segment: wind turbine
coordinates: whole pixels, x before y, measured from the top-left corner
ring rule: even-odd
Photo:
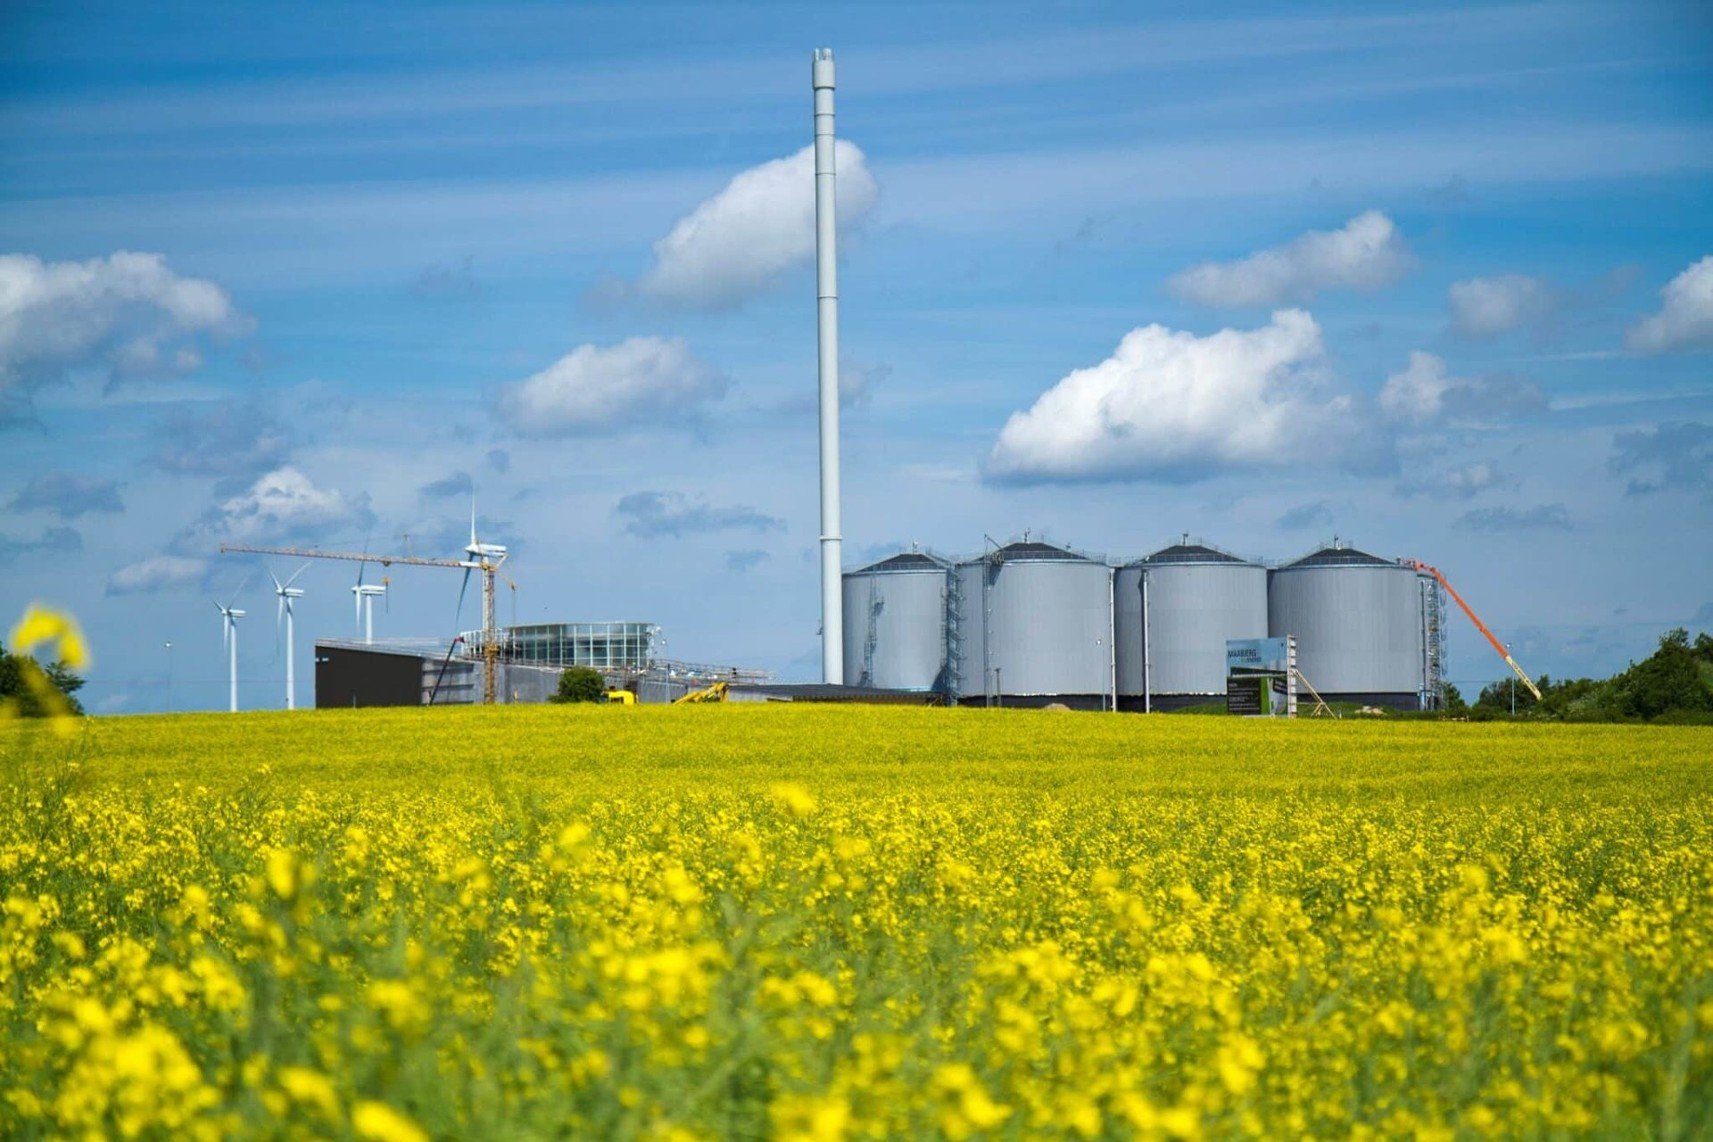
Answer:
[[[387,591],[387,582],[384,578],[382,584],[364,584],[363,579],[365,565],[360,563],[357,583],[353,588],[356,621],[364,633],[364,644],[373,644],[373,602],[376,597],[385,595]]]
[[[495,611],[495,574],[508,557],[508,548],[504,545],[479,542],[477,537],[475,500],[472,496],[470,541],[465,548],[467,559],[463,564],[465,572],[455,615],[460,615],[471,572],[478,570],[483,571],[483,630],[481,651],[484,664],[484,704],[492,704],[495,700],[497,666],[500,650]]]
[[[295,710],[295,679],[294,600],[303,597],[304,591],[291,585],[310,565],[306,563],[282,583],[270,570],[269,577],[273,581],[278,602],[276,621],[276,630],[281,620],[285,624],[286,645],[286,710]]]
[[[226,604],[214,603],[223,617],[223,644],[228,654],[229,666],[229,711],[236,713],[238,709],[237,636],[236,620],[247,615],[244,610],[232,608],[231,602],[235,601],[235,597]]]

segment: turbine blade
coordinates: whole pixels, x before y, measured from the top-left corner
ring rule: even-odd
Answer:
[[[284,590],[284,585],[269,569],[268,574],[270,580],[275,584],[276,594]]]
[[[311,562],[306,562],[286,580],[284,586],[289,587],[293,584],[300,575],[311,566]]]
[[[455,633],[461,619],[461,609],[469,584],[472,568],[466,567],[458,599],[458,603],[455,613],[454,629]]]

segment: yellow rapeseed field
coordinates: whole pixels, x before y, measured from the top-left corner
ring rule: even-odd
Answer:
[[[0,723],[5,775],[0,842],[0,1135],[443,1137],[1271,1137],[1704,1136],[1713,1131],[1713,732],[1703,729],[1332,722],[801,706],[343,711],[86,720],[67,738],[18,721]]]

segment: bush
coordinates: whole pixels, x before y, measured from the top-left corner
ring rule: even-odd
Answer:
[[[559,703],[603,702],[605,691],[605,680],[600,672],[588,667],[579,667],[566,668],[560,675],[557,691],[549,700]]]

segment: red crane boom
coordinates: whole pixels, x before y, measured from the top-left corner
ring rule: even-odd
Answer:
[[[1409,565],[1419,572],[1431,575],[1457,604],[1529,691],[1533,694],[1537,702],[1543,698],[1541,692],[1528,674],[1519,666],[1506,648],[1436,567],[1417,561],[1411,561]]]

